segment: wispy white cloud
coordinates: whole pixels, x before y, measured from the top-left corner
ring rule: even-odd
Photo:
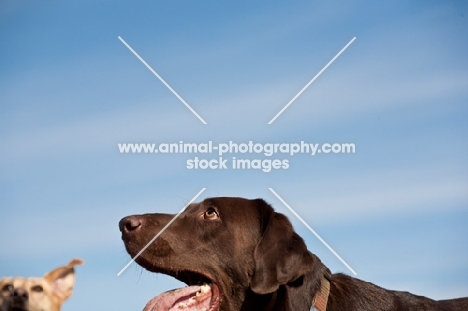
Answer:
[[[381,219],[387,217],[406,215],[411,217],[419,213],[445,211],[467,205],[468,199],[468,181],[462,176],[454,175],[452,170],[447,168],[423,168],[400,170],[389,169],[375,172],[362,173],[358,176],[348,174],[340,178],[322,179],[312,181],[290,182],[284,184],[284,188],[275,190],[290,198],[289,204],[298,211],[305,218],[316,223],[334,225],[346,222],[367,222],[373,219]]]
[[[214,139],[219,139],[236,126],[235,136],[248,137],[252,135],[250,126],[239,126],[247,121],[254,127],[266,123],[289,98],[284,95],[301,86],[300,81],[291,81],[256,87],[239,95],[228,96],[221,104],[204,96],[208,104],[201,106],[198,112],[208,121],[207,127],[217,127],[217,131],[208,134],[196,124],[189,112],[184,110],[175,100],[168,99],[167,112],[161,113],[160,109],[152,109],[147,105],[141,105],[111,113],[88,117],[68,123],[46,125],[38,129],[15,133],[0,138],[3,150],[1,157],[7,161],[54,154],[98,153],[113,147],[118,142],[134,142],[149,139],[143,142],[153,142],[155,136],[162,140],[177,140],[183,137],[200,135]],[[312,86],[310,90],[294,103],[299,114],[294,113],[294,123],[299,125],[288,127],[287,132],[312,119],[313,127],[330,126],[340,123],[344,120],[350,121],[370,113],[407,108],[414,105],[424,107],[426,101],[440,100],[464,94],[468,88],[468,75],[464,72],[450,72],[433,74],[404,81],[396,79],[375,83],[375,76],[355,75],[351,71],[346,73],[336,73],[317,87]],[[282,118],[286,124],[292,122],[291,117],[285,114]],[[270,132],[266,131],[254,135],[268,137]],[[186,131],[188,123],[194,130]],[[218,128],[223,125],[226,129]]]
[[[423,68],[431,63],[443,63],[443,58],[448,56],[447,47],[437,47],[436,43],[419,39],[415,49],[401,50],[402,43],[407,42],[410,48],[412,38],[428,38],[432,29],[418,28],[403,32],[402,25],[395,23],[398,27],[394,30],[391,25],[359,37],[353,46],[306,91],[278,121],[285,120],[280,125],[296,123],[285,130],[293,132],[312,118],[314,127],[328,126],[380,111],[403,109],[413,105],[423,106],[426,102],[464,96],[468,87],[468,74],[462,68]],[[98,153],[109,148],[109,142],[153,138],[149,133],[160,133],[159,137],[169,139],[187,136],[185,126],[192,123],[189,112],[180,107],[176,99],[165,96],[170,103],[165,113],[161,113],[161,108],[151,110],[148,104],[138,105],[115,112],[86,117],[66,124],[57,122],[37,128],[14,132],[0,137],[4,151],[1,156],[6,162],[43,155],[79,153]],[[248,121],[254,128],[258,122],[267,123],[316,72],[303,68],[298,78],[293,72],[271,77],[261,85],[248,85],[238,82],[238,91],[231,90],[226,94],[221,94],[215,90],[207,89],[194,91],[196,84],[184,93],[191,94],[196,98],[184,98],[208,121],[208,126],[225,126],[226,130],[221,129],[211,134],[213,138],[223,137],[235,127],[237,136],[249,137],[252,127],[241,125]],[[196,63],[198,59],[222,58],[238,48],[249,49],[254,44],[265,45],[270,39],[279,41],[303,28],[306,23],[320,23],[330,8],[323,7],[310,12],[317,15],[318,21],[305,15],[277,28],[281,29],[282,35],[276,30],[270,30],[270,36],[254,34],[244,37],[233,37],[219,44],[215,42],[208,48],[203,48],[194,59],[193,50],[178,56],[171,62],[176,66],[183,60]],[[17,85],[10,81],[9,94],[21,94],[23,80],[16,80]],[[247,26],[270,22],[260,20],[254,15],[251,20],[243,21]],[[304,68],[314,67],[314,59],[310,59]],[[192,136],[203,135],[203,131],[195,129]],[[344,18],[346,14],[330,10],[334,14],[340,15]],[[132,58],[131,54],[121,53],[123,57]],[[269,132],[257,133],[267,137]],[[315,64],[318,69],[324,64]],[[154,78],[154,84],[160,83]],[[260,31],[259,27],[251,27]]]

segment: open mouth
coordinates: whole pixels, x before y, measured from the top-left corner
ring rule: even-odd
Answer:
[[[164,273],[172,276],[190,286],[165,292],[155,297],[148,302],[143,311],[219,311],[220,303],[220,294],[218,285],[211,279],[199,273],[190,271],[180,271],[176,273],[172,272],[164,272]]]

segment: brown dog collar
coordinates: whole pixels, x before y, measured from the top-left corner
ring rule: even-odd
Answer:
[[[330,291],[330,284],[331,278],[324,277],[321,282],[321,286],[319,290],[313,299],[311,311],[326,311],[329,293]]]

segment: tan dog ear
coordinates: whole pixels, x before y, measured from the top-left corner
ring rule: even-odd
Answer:
[[[47,273],[43,278],[50,283],[53,293],[63,302],[72,295],[74,285],[75,281],[75,277],[74,266],[81,265],[85,263],[80,259],[73,259],[65,266],[60,267],[53,270]]]

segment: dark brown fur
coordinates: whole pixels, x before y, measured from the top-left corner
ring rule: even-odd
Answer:
[[[332,275],[328,269],[317,256],[308,251],[302,238],[295,233],[290,222],[284,215],[277,213],[261,199],[251,200],[239,198],[212,198],[196,204],[192,204],[135,261],[150,271],[168,274],[188,284],[194,284],[209,280],[217,283],[221,293],[221,311],[308,311],[324,277]],[[468,298],[438,301],[404,292],[387,290],[370,283],[342,274],[333,274],[330,289],[327,311],[384,311],[413,310],[464,311],[468,310]],[[119,222],[123,241],[128,252],[133,258],[175,215],[157,214],[127,216]],[[212,213],[207,210],[215,211],[216,217],[212,217]]]

